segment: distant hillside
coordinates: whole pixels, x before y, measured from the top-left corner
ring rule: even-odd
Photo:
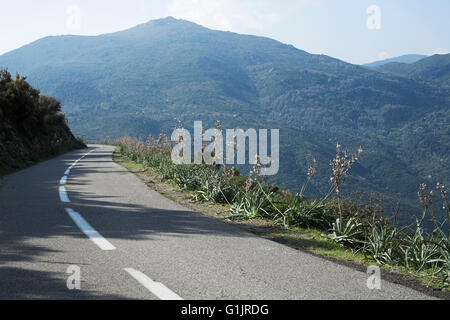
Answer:
[[[404,63],[408,64],[417,62],[418,61],[428,57],[428,56],[424,55],[411,54],[405,55],[404,55],[397,57],[377,61],[363,65],[366,67],[376,67],[395,62],[398,63]]]
[[[60,112],[60,103],[52,97],[41,96],[38,90],[31,87],[22,77],[12,78],[9,72],[0,69],[0,176],[12,170],[23,168],[33,163],[72,149],[83,147],[83,143],[76,140],[68,128],[66,119]]]
[[[396,63],[390,63],[374,68],[375,70],[386,73],[407,77],[418,81],[433,82],[439,85],[450,87],[450,53],[445,55],[435,55],[412,64]]]
[[[203,120],[205,127],[213,127],[216,120],[221,120],[225,128],[281,128],[281,166],[279,175],[274,178],[277,184],[297,192],[304,181],[308,164],[317,156],[319,168],[310,194],[324,193],[328,188],[330,170],[329,163],[335,152],[336,141],[355,150],[362,144],[365,150],[360,162],[345,185],[347,194],[355,190],[379,193],[388,200],[388,208],[398,206],[412,210],[416,207],[417,187],[424,181],[433,186],[437,180],[450,181],[450,136],[448,124],[450,120],[450,94],[447,88],[350,64],[324,55],[315,55],[267,38],[211,30],[187,21],[168,18],[150,22],[125,31],[93,37],[77,36],[62,36],[45,38],[0,57],[0,66],[29,75],[30,81],[44,92],[60,99],[75,133],[89,139],[117,138],[126,135],[146,137],[149,133],[170,132],[179,119],[189,129],[195,120]]]

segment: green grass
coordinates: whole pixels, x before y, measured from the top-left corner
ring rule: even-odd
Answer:
[[[332,241],[322,231],[310,229],[294,228],[288,231],[282,230],[269,235],[285,240],[290,244],[300,247],[308,251],[324,257],[351,262],[359,264],[365,264],[368,262],[375,262],[373,261],[369,261],[363,254],[354,252]]]

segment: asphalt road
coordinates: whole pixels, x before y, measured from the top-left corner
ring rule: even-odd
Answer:
[[[89,149],[73,152],[5,177],[0,183],[0,299],[239,299],[429,299],[430,297],[406,287],[381,280],[381,290],[370,290],[367,286],[368,275],[355,270],[253,235],[229,225],[194,212],[162,196],[149,188],[134,175],[112,161],[112,146],[90,146]],[[69,289],[67,283],[76,286],[76,270],[80,271],[80,289]],[[73,165],[69,173],[68,167],[88,152],[92,152]]]

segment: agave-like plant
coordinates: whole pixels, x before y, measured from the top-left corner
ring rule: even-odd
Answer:
[[[293,227],[315,228],[318,229],[327,230],[331,227],[334,217],[327,209],[326,205],[322,200],[307,201],[300,195],[296,195],[285,211],[281,213],[279,220],[281,221],[286,228]]]
[[[435,272],[430,276],[439,276],[442,280],[442,288],[450,287],[450,237],[447,236],[442,229],[438,228],[435,231],[435,242],[433,242],[437,245],[438,251],[437,258],[430,260],[429,263],[433,265]]]
[[[407,236],[405,243],[405,245],[401,246],[404,256],[404,263],[407,268],[412,269],[417,272],[420,272],[432,267],[434,262],[439,256],[439,246],[433,241],[426,239],[423,228],[418,225],[415,232],[413,236]]]
[[[179,165],[174,167],[172,180],[183,190],[195,190],[200,187],[201,183],[198,174],[198,168],[195,167],[195,165]]]
[[[263,186],[258,185],[258,187],[254,189],[246,191],[239,196],[237,201],[233,204],[230,210],[233,214],[232,218],[239,219],[251,219],[255,218],[259,216],[269,216],[269,212],[267,210],[272,204],[271,198],[273,197],[273,191],[267,194],[262,187]]]
[[[442,286],[445,287],[450,287],[450,246],[449,242],[447,237],[447,239],[446,243],[441,244],[440,247],[440,256],[436,261],[438,264],[438,268],[437,272],[442,278]]]
[[[355,246],[362,243],[360,239],[363,232],[363,225],[357,221],[357,219],[351,216],[346,223],[343,218],[337,218],[335,222],[333,223],[332,228],[332,238],[334,241],[343,245],[354,247]]]
[[[393,227],[380,223],[378,224],[374,224],[367,230],[365,238],[363,251],[374,259],[378,263],[383,265],[386,264],[394,264],[399,261],[400,251],[399,243],[397,240],[399,232],[397,228]]]
[[[195,201],[209,201],[215,203],[220,203],[229,204],[233,201],[236,196],[236,192],[233,187],[220,173],[220,172],[213,167],[203,167],[203,169],[198,169],[198,171],[203,170],[200,175],[199,186],[195,192],[193,196]]]

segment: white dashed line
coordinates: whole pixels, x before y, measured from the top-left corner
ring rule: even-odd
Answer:
[[[161,283],[154,281],[141,272],[131,268],[125,268],[124,270],[127,272],[136,280],[161,300],[183,300],[182,298]]]
[[[100,249],[105,250],[115,250],[116,248],[108,241],[99,234],[81,215],[70,208],[66,208],[65,210],[80,229],[83,233],[95,243]],[[59,194],[61,202],[66,203],[70,203],[67,191],[64,186],[67,182],[67,180],[71,170],[84,158],[95,150],[91,150],[90,152],[86,154],[76,161],[65,171],[64,176],[60,179]]]
[[[70,208],[66,208],[66,211],[72,219],[84,234],[91,240],[102,250],[115,250],[116,248],[107,240],[98,233],[81,215]]]
[[[162,300],[183,300],[182,298],[161,283],[154,281],[141,272],[131,268],[123,269],[148,290],[157,297]],[[71,218],[83,233],[102,250],[117,250],[114,246],[97,232],[79,213],[70,208],[66,208],[65,210]],[[70,203],[70,201],[66,190],[64,186],[67,184],[67,180],[71,171],[81,160],[95,150],[92,150],[73,163],[65,172],[59,183],[59,194],[62,203]]]

